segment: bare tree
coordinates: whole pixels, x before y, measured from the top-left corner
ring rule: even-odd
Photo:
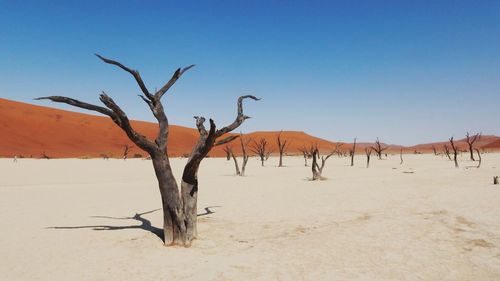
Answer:
[[[474,143],[480,139],[481,135],[482,134],[478,133],[471,137],[468,131],[466,134],[466,141],[469,147],[470,157],[471,160],[474,161],[475,161],[474,156],[474,151],[473,147]]]
[[[277,139],[277,141],[279,153],[279,163],[278,167],[283,167],[283,163],[282,160],[283,156],[286,152],[286,151],[289,146],[290,142],[287,140],[282,140],[281,137],[282,131],[278,134]]]
[[[231,158],[232,148],[230,146],[226,145],[223,149],[223,150],[226,154],[226,159],[227,161],[231,160]]]
[[[241,173],[239,167],[238,162],[234,154],[231,146],[227,145],[222,149],[228,154],[226,155],[228,155],[233,159],[235,167],[235,171],[236,175],[240,175]]]
[[[312,172],[313,176],[312,180],[318,180],[323,179],[322,175],[323,169],[328,158],[329,158],[337,151],[335,150],[334,150],[329,154],[325,156],[321,156],[321,165],[317,164],[320,158],[320,153],[318,148],[317,145],[311,148],[311,149],[313,161],[312,164]]]
[[[354,138],[353,146],[351,150],[349,151],[351,159],[351,166],[354,166],[354,157],[356,149],[356,138]]]
[[[498,185],[499,183],[499,179],[498,181],[499,177],[498,176],[494,176],[493,179],[493,183],[494,185]]]
[[[388,148],[387,146],[383,146],[380,142],[378,138],[377,138],[375,142],[375,146],[372,147],[372,148],[376,153],[377,155],[379,160],[383,159],[382,158],[382,155],[383,151],[387,150]]]
[[[457,159],[458,151],[458,150],[454,143],[453,137],[452,136],[449,140],[450,143],[454,154],[454,158],[452,159],[454,159],[455,167],[457,168],[459,167]]]
[[[64,103],[81,108],[98,112],[110,117],[114,123],[124,131],[132,142],[151,156],[152,162],[159,185],[163,208],[163,218],[164,222],[163,231],[165,245],[177,245],[190,246],[192,241],[197,235],[197,226],[196,222],[197,214],[198,170],[201,162],[215,145],[222,145],[234,140],[235,136],[221,138],[226,134],[237,128],[249,117],[243,114],[243,100],[249,98],[255,100],[260,100],[254,96],[248,95],[239,97],[237,103],[237,115],[235,121],[227,126],[217,129],[214,121],[210,119],[210,126],[208,130],[204,127],[205,117],[194,116],[199,134],[199,138],[189,157],[183,172],[180,190],[173,174],[168,155],[167,141],[169,133],[169,124],[161,101],[162,97],[182,75],[195,65],[177,69],[168,82],[158,90],[152,93],[146,87],[138,71],[130,69],[119,62],[105,58],[96,54],[105,63],[117,66],[132,75],[143,93],[140,97],[148,106],[157,120],[159,125],[157,137],[153,140],[147,138],[133,129],[125,112],[104,91],[100,96],[100,100],[106,107],[95,105],[79,101],[68,97],[56,96],[42,97],[37,99],[46,99],[56,102]]]
[[[477,168],[480,168],[482,160],[481,154],[479,150],[480,149],[475,149],[476,153],[477,151],[478,159],[478,163]]]
[[[309,150],[304,146],[301,148],[299,148],[299,150],[303,155],[305,163],[306,168],[308,166],[307,159],[312,157],[312,156]]]
[[[124,160],[126,160],[128,158],[128,154],[133,146],[131,146],[127,144],[125,146],[124,144],[123,159]]]
[[[43,159],[48,159],[46,160],[51,159],[51,157],[47,155],[45,151],[43,151],[41,155],[42,160]]]
[[[449,148],[445,143],[444,146],[443,145],[445,155],[446,155],[451,162],[452,159],[450,155],[450,151]]]
[[[367,168],[369,168],[370,159],[372,151],[373,151],[372,147],[365,147],[365,153],[367,157]]]
[[[438,155],[437,152],[437,151],[434,145],[432,145],[432,148],[434,155]]]
[[[251,139],[247,140],[244,140],[243,135],[244,134],[240,133],[240,142],[242,153],[242,158],[243,158],[241,171],[240,176],[244,176],[245,174],[246,167],[249,157],[246,149],[251,141]]]
[[[268,144],[266,139],[262,138],[258,141],[260,142],[253,141],[252,145],[250,147],[251,151],[260,157],[261,165],[264,166],[264,161],[266,161],[269,157],[271,153],[268,146],[266,145]]]
[[[400,151],[400,165],[404,164],[403,163],[403,148],[401,148]]]

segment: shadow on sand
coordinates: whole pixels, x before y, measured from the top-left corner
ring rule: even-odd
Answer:
[[[61,226],[47,227],[47,229],[90,229],[98,231],[107,230],[113,230],[136,229],[141,229],[150,232],[154,234],[164,242],[164,238],[163,229],[156,227],[151,224],[151,221],[142,216],[148,214],[161,210],[160,208],[153,210],[141,213],[137,213],[131,217],[121,217],[99,216],[90,216],[93,218],[99,218],[119,220],[134,220],[139,222],[142,224],[138,225],[117,226],[109,225],[96,225],[74,226]],[[220,206],[212,206],[204,208],[205,212],[197,215],[198,217],[203,216],[209,215],[215,213],[211,208],[222,207]]]

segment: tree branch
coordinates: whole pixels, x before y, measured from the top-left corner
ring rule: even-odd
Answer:
[[[183,68],[178,68],[174,73],[170,80],[159,90],[154,94],[154,97],[158,102],[161,98],[170,88],[185,72],[195,66],[196,65],[190,65],[190,66]]]

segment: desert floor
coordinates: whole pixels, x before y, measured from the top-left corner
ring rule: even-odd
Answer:
[[[54,160],[0,159],[0,254],[0,275],[2,280],[483,280],[500,280],[500,187],[492,184],[493,175],[500,175],[500,154],[484,154],[482,167],[478,169],[464,154],[460,159],[461,168],[456,169],[452,162],[440,156],[428,155],[405,155],[405,163],[399,166],[399,155],[390,156],[385,160],[372,159],[371,168],[365,168],[365,156],[356,156],[356,166],[350,167],[348,158],[330,157],[324,171],[325,181],[313,182],[309,180],[311,173],[301,157],[288,157],[284,160],[287,167],[277,168],[277,158],[270,158],[263,168],[255,158],[250,159],[246,177],[234,176],[233,162],[222,159],[205,159],[199,173],[199,237],[191,248],[164,247],[161,241],[151,230],[162,226],[159,193],[150,161],[137,159],[126,160]],[[171,159],[178,179],[186,159]],[[206,214],[206,207],[214,213]]]

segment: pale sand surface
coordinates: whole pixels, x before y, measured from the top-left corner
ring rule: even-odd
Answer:
[[[265,168],[254,158],[250,159],[246,177],[233,176],[233,163],[224,159],[205,159],[200,170],[199,213],[204,213],[204,207],[219,206],[210,209],[215,213],[199,217],[199,237],[190,248],[165,248],[155,234],[141,228],[138,220],[97,217],[126,217],[160,208],[159,193],[150,160],[38,160],[20,159],[16,164],[10,159],[0,159],[0,280],[500,280],[500,186],[492,186],[492,175],[500,175],[500,154],[485,154],[481,169],[465,168],[474,164],[462,156],[460,169],[454,169],[453,163],[444,158],[431,155],[406,155],[404,165],[399,166],[399,156],[394,155],[383,161],[373,159],[371,168],[365,169],[365,156],[356,156],[356,167],[349,167],[349,158],[329,158],[324,174],[329,180],[318,182],[309,182],[310,168],[304,167],[302,157],[286,157],[284,169],[276,167],[277,158],[270,158]],[[161,210],[143,215],[155,227],[162,227]],[[92,228],[52,229],[47,227],[100,226],[111,226],[118,229],[97,231]],[[171,159],[178,179],[186,159]]]

